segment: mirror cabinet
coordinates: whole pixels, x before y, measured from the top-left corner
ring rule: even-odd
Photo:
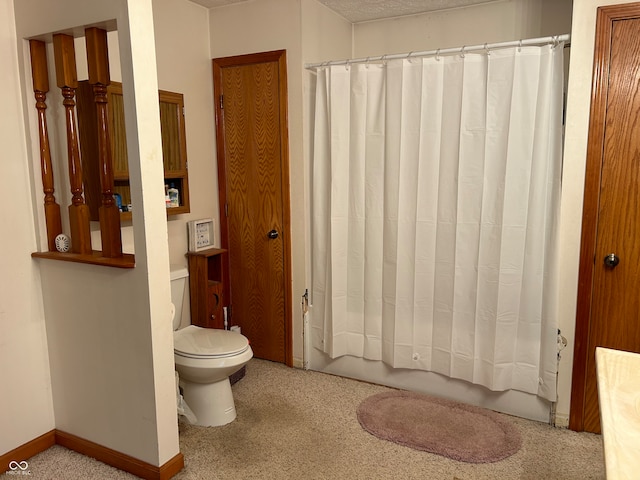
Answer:
[[[190,211],[186,147],[184,108],[183,94],[159,90],[159,102],[165,187],[178,189],[178,206],[167,206],[167,214],[172,215],[186,213]],[[82,161],[85,200],[90,210],[91,220],[98,221],[98,212],[101,202],[101,193],[98,154],[98,130],[97,117],[92,86],[86,81],[80,81],[76,92],[77,98],[78,131]],[[131,210],[136,206],[132,204],[130,191],[122,83],[112,81],[107,90],[109,123],[109,129],[114,178],[114,192],[121,204],[121,220],[131,220]]]

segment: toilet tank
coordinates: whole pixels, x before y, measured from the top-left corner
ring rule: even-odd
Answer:
[[[175,265],[170,265],[171,295],[171,300],[175,308],[175,314],[173,320],[173,329],[176,330],[179,328],[181,322],[184,303],[187,299],[185,295],[188,274],[188,270],[186,267]]]

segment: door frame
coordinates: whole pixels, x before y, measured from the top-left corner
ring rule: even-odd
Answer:
[[[581,243],[580,252],[575,329],[575,345],[574,350],[569,425],[570,430],[584,431],[584,417],[586,382],[586,371],[589,354],[589,336],[591,324],[592,287],[596,257],[596,240],[598,224],[601,171],[603,163],[604,140],[608,98],[611,40],[614,21],[636,18],[640,17],[640,3],[606,6],[597,8],[591,102],[586,160]]]
[[[291,232],[289,162],[288,109],[288,96],[286,58],[286,50],[276,50],[271,51],[218,58],[212,59],[213,73],[217,160],[220,216],[221,242],[221,247],[227,251],[223,257],[222,266],[224,286],[224,296],[232,302],[232,294],[229,283],[228,218],[226,213],[227,197],[226,156],[224,137],[224,117],[220,100],[222,80],[222,68],[236,66],[243,66],[260,63],[278,62],[278,86],[279,90],[280,146],[282,198],[283,207],[282,230],[284,273],[284,294],[285,316],[284,320],[285,342],[285,365],[293,367],[292,289],[291,256]]]

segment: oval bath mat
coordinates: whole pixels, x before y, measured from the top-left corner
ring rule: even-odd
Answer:
[[[520,449],[522,442],[520,434],[513,425],[496,413],[485,409],[448,400],[408,391],[391,391],[373,395],[364,400],[357,408],[357,418],[363,428],[376,437],[419,450],[437,454],[456,460],[471,463],[491,463],[507,458],[515,453]]]

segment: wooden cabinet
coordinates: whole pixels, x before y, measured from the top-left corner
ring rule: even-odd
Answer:
[[[209,328],[224,328],[223,308],[227,302],[224,283],[224,263],[226,259],[226,249],[211,248],[197,252],[187,252],[189,273],[191,321],[193,325]]]
[[[184,110],[184,100],[182,94],[160,90],[159,95],[160,116],[165,186],[174,187],[179,191],[179,207],[166,208],[168,216],[190,212]],[[98,210],[101,203],[101,192],[98,157],[98,142],[96,109],[92,87],[87,81],[80,81],[76,92],[77,98],[78,128],[82,161],[85,200],[90,210],[91,220],[98,221]],[[114,193],[119,193],[123,207],[122,220],[131,219],[131,212],[126,211],[132,202],[129,185],[128,157],[127,152],[124,107],[121,82],[113,82],[109,85],[107,94],[108,102],[109,128],[114,175]]]

